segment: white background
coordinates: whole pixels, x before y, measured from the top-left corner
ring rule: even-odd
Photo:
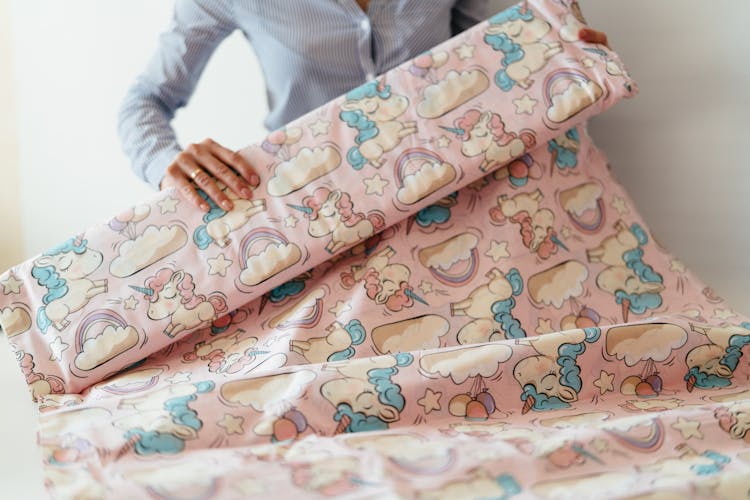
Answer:
[[[750,135],[750,42],[750,2],[723,0],[632,0],[628,2],[579,0],[590,25],[605,32],[640,87],[640,95],[593,119],[588,130],[609,157],[616,176],[626,187],[658,240],[740,311],[750,314],[750,164],[745,153]],[[138,72],[142,70],[171,14],[170,0],[10,0],[10,61],[0,61],[0,79],[11,75],[15,96],[20,184],[20,210],[23,256],[27,259],[153,192],[132,174],[116,135],[116,113],[126,89]],[[262,76],[251,48],[238,32],[221,45],[209,64],[189,107],[177,114],[175,125],[183,145],[209,136],[235,149],[254,142],[265,134],[261,123],[266,110]],[[0,453],[0,496],[7,498],[43,498],[40,470],[41,455],[35,444],[35,415],[23,379],[4,341],[0,341],[0,375],[4,400],[0,421],[3,443]],[[499,1],[500,8],[515,2]]]

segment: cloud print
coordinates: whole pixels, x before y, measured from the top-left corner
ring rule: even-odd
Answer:
[[[571,83],[561,94],[555,94],[551,96],[552,104],[547,111],[547,116],[552,122],[559,123],[566,120],[595,102],[602,96],[603,92],[601,88],[596,82],[590,80],[583,83],[575,82]]]
[[[187,234],[183,228],[178,225],[158,227],[150,224],[143,233],[134,239],[123,242],[118,248],[118,256],[110,263],[110,272],[117,277],[127,277],[167,256],[184,246],[187,241]]]
[[[120,327],[115,327],[109,324],[100,334],[94,337],[86,339],[83,344],[81,352],[79,352],[74,361],[75,365],[82,370],[90,370],[110,360],[120,354],[135,346],[138,341],[138,333],[132,326]]]
[[[416,202],[450,183],[456,176],[456,172],[452,165],[446,162],[441,163],[424,161],[418,170],[406,175],[402,180],[404,185],[397,191],[397,198],[401,203],[409,205]]]
[[[445,78],[425,88],[423,94],[423,100],[417,105],[417,112],[421,117],[430,118],[435,118],[443,115],[463,104],[485,91],[489,86],[489,79],[481,70],[459,71],[449,70]]]
[[[272,408],[279,403],[296,399],[302,395],[305,389],[316,376],[314,372],[309,370],[302,370],[290,373],[227,382],[221,388],[221,396],[229,405],[251,407],[258,412],[262,412]]]
[[[0,309],[0,324],[7,337],[9,338],[23,333],[31,328],[32,324],[31,318],[28,312],[24,308],[8,306],[4,308]]]
[[[625,361],[626,365],[633,366],[640,361],[650,359],[657,362],[665,361],[670,355],[673,350],[681,347],[687,342],[687,332],[678,325],[667,323],[661,324],[644,324],[615,327],[608,329],[606,343],[606,350],[609,355]]]
[[[427,315],[383,325],[373,329],[371,336],[373,343],[380,354],[404,352],[436,348],[440,346],[440,338],[449,331],[449,322],[440,316],[434,315]]]
[[[588,270],[586,266],[576,260],[570,260],[531,276],[528,281],[528,287],[530,296],[535,302],[553,306],[559,310],[562,306],[564,301],[572,297],[577,297],[583,294],[583,282],[588,278]]]
[[[299,189],[314,180],[337,168],[341,162],[341,157],[337,149],[331,146],[313,148],[303,147],[298,154],[287,161],[282,162],[276,167],[274,176],[269,179],[267,186],[268,193],[273,196],[283,196]]]
[[[497,371],[500,364],[506,361],[511,357],[512,351],[510,347],[501,344],[497,345],[490,344],[481,346],[465,348],[425,355],[420,360],[420,367],[426,373],[432,375],[438,374],[443,377],[451,377],[454,383],[461,384],[470,377],[481,376],[487,378],[493,376]]]
[[[560,192],[560,202],[563,208],[568,212],[580,217],[588,210],[598,210],[598,200],[602,195],[602,187],[598,183],[592,182],[587,182],[566,190]]]
[[[436,245],[422,248],[419,252],[419,260],[426,268],[435,268],[443,270],[447,270],[457,262],[471,259],[473,250],[475,249],[478,243],[478,237],[470,233],[462,233]]]
[[[262,251],[258,254],[250,256],[247,260],[246,268],[240,274],[239,281],[246,285],[253,286],[281,272],[299,261],[301,257],[301,250],[294,244],[273,243],[269,245]]]

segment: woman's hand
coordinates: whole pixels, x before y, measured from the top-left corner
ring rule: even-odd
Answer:
[[[171,187],[178,189],[197,207],[205,212],[209,211],[210,206],[198,193],[196,188],[200,188],[219,206],[228,211],[232,209],[233,205],[230,199],[220,188],[216,181],[221,182],[241,198],[250,199],[254,188],[258,186],[260,179],[252,166],[238,153],[230,150],[210,139],[206,139],[201,142],[188,145],[167,168],[160,185],[161,190]]]
[[[579,39],[588,42],[593,43],[597,43],[602,44],[611,49],[608,44],[607,34],[590,28],[582,28],[579,32]]]

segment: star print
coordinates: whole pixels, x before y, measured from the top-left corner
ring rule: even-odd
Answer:
[[[244,432],[242,426],[244,422],[244,418],[240,416],[236,416],[229,414],[224,414],[223,418],[217,422],[217,425],[225,429],[228,435],[235,434],[243,434]]]
[[[2,282],[3,287],[3,291],[5,295],[12,294],[16,294],[20,293],[20,289],[23,284],[23,282],[15,278],[15,276],[11,274],[4,282]]]
[[[484,254],[487,256],[492,258],[493,262],[497,263],[501,258],[506,258],[510,256],[510,255],[507,249],[508,241],[499,242],[492,240],[490,244],[490,249]]]
[[[232,261],[227,259],[224,254],[220,254],[215,258],[211,259],[207,259],[209,266],[208,275],[215,275],[226,276],[226,272],[228,267],[232,264]]]
[[[188,382],[190,381],[190,372],[177,372],[171,377],[164,380],[168,381],[170,384],[174,384]]]
[[[538,318],[538,325],[535,331],[538,334],[543,334],[553,332],[554,330],[551,325],[551,320],[549,319]]]
[[[611,374],[601,369],[599,378],[593,382],[594,386],[599,388],[601,396],[607,392],[614,391],[613,387],[614,373]]]
[[[367,178],[363,180],[366,187],[366,194],[373,194],[382,195],[384,187],[389,183],[388,181],[383,179],[380,174],[376,174],[371,178]]]
[[[730,309],[714,309],[714,316],[715,318],[724,320],[737,315]]]
[[[424,295],[429,294],[433,289],[432,283],[428,281],[422,280],[418,286]]]
[[[581,60],[581,62],[585,68],[591,68],[593,65],[594,67],[595,62],[594,60],[588,57],[586,57]]]
[[[439,401],[442,394],[441,392],[433,392],[431,389],[427,388],[423,397],[417,401],[418,405],[422,406],[424,410],[425,414],[429,414],[432,410],[440,410],[441,408]]]
[[[327,134],[330,126],[331,122],[323,119],[319,119],[314,122],[308,125],[314,137],[321,135]]]
[[[49,359],[52,361],[61,361],[61,353],[66,350],[69,346],[69,344],[62,342],[61,337],[57,336],[49,345],[50,349],[52,353]]]
[[[670,265],[670,270],[681,274],[685,273],[686,269],[685,265],[680,260],[676,259],[672,259]]]
[[[343,313],[351,310],[351,305],[347,302],[340,300],[332,307],[328,311],[332,314],[337,317]]]
[[[128,298],[123,301],[124,307],[125,309],[130,310],[135,310],[137,305],[140,302],[133,296],[135,295],[130,295]]]
[[[524,94],[520,99],[514,99],[513,103],[516,107],[516,114],[533,114],[534,107],[538,102],[538,100],[531,98],[528,94]]]
[[[625,200],[618,196],[614,196],[613,200],[611,203],[611,205],[621,216],[628,213],[629,211],[625,202]]]
[[[176,207],[180,200],[170,197],[168,197],[156,203],[159,205],[161,214],[163,215],[167,213],[172,213],[176,212]]]
[[[561,229],[561,234],[565,240],[569,238],[571,233],[571,229],[569,226],[565,225],[563,225]]]
[[[437,147],[440,148],[447,148],[449,145],[451,141],[452,140],[445,135],[441,135],[436,141]]]
[[[700,422],[698,421],[687,420],[682,417],[678,417],[677,421],[670,425],[672,428],[679,431],[682,435],[683,439],[687,440],[694,437],[698,439],[703,439],[703,434],[700,430]]]
[[[285,227],[295,228],[299,220],[295,215],[289,214],[284,220]]]
[[[465,43],[461,45],[454,49],[457,55],[460,60],[464,60],[473,57],[475,46],[471,44]]]

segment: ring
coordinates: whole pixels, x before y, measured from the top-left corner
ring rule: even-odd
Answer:
[[[196,176],[203,170],[199,167],[197,168],[189,174],[189,177],[193,180],[195,180]]]

